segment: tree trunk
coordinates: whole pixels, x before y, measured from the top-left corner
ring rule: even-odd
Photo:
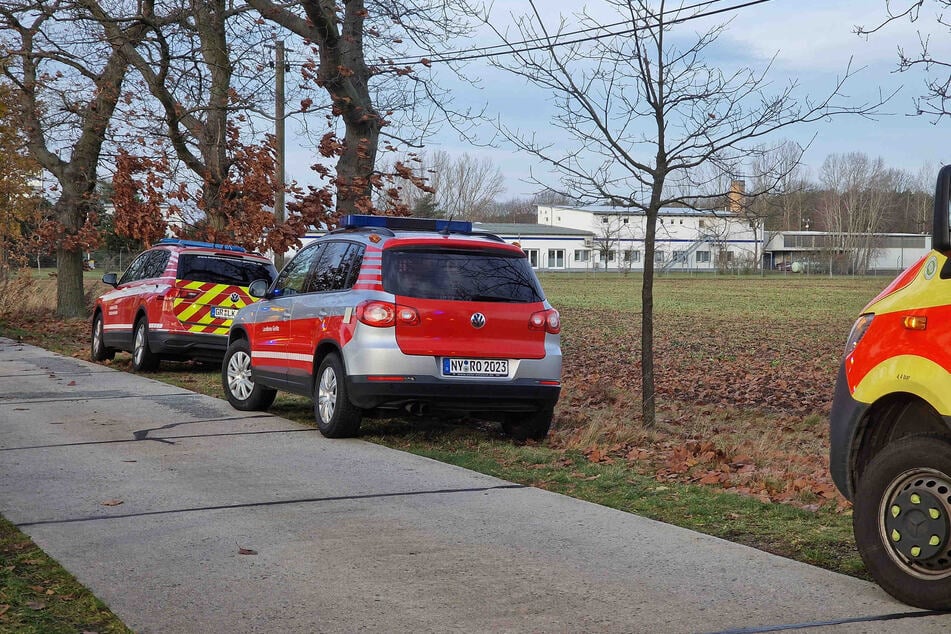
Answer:
[[[644,270],[641,295],[642,301],[641,337],[642,389],[642,424],[644,428],[650,429],[656,425],[655,388],[653,342],[653,292],[655,239],[658,210],[652,205],[647,214],[647,222],[645,240],[645,251]]]
[[[56,312],[57,316],[70,318],[86,316],[85,297],[82,273],[82,250],[67,250],[61,247],[57,251],[57,307]]]
[[[372,190],[370,182],[370,178],[373,172],[380,131],[378,118],[374,115],[355,117],[345,113],[344,118],[346,126],[345,146],[337,162],[336,170],[337,208],[342,215],[365,212],[360,207],[370,202]],[[373,112],[368,102],[368,111]]]
[[[57,303],[56,314],[61,317],[84,317],[86,313],[82,272],[82,247],[71,246],[68,242],[60,245],[56,248],[57,268]],[[71,192],[65,189],[70,183],[64,184],[64,191],[54,207],[55,218],[65,227],[66,236],[74,236],[85,222],[87,213],[82,201],[83,197],[82,191],[87,186],[80,179],[80,183],[72,183]]]

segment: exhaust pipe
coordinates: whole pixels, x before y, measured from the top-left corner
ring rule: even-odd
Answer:
[[[421,416],[425,415],[428,409],[427,405],[424,403],[416,402],[412,402],[405,405],[405,410],[410,414],[416,416]]]

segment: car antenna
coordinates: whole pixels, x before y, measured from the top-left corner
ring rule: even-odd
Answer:
[[[440,233],[447,236],[450,235],[450,229],[454,216],[454,210],[450,215],[443,230]]]

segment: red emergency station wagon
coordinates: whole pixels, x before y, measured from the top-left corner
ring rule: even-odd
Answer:
[[[264,299],[241,310],[234,320],[222,372],[223,390],[234,407],[244,410],[267,409],[279,388],[314,399],[317,426],[326,437],[355,436],[365,411],[385,409],[415,414],[449,411],[501,419],[503,429],[516,438],[545,438],[561,388],[560,322],[558,313],[547,301],[524,251],[496,236],[475,231],[469,222],[372,216],[346,216],[340,228],[307,245],[286,266],[270,289],[263,283],[251,284],[250,293]]]
[[[276,270],[270,260],[259,254],[246,252],[242,247],[168,238],[161,241],[135,258],[120,278],[114,273],[105,274],[101,280],[114,288],[97,298],[92,317],[91,357],[98,361],[113,358],[117,350],[132,351],[132,366],[135,371],[151,371],[156,369],[161,359],[194,359],[216,363],[220,362],[227,348],[227,335],[232,319],[239,309],[255,301],[248,293],[248,288],[255,279],[269,285],[276,277]]]
[[[838,489],[854,503],[853,524],[857,546],[869,571],[885,590],[906,603],[928,609],[951,610],[951,258],[951,233],[949,229],[951,165],[939,171],[934,204],[933,251],[903,273],[865,307],[851,330],[837,381],[831,413],[830,469]]]

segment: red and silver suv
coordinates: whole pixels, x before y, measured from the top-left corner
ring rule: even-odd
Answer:
[[[270,260],[256,253],[248,253],[241,247],[168,238],[161,241],[135,258],[122,276],[109,272],[101,280],[114,288],[97,299],[93,313],[91,339],[91,357],[97,361],[113,358],[117,350],[132,351],[132,366],[135,371],[151,371],[156,369],[161,359],[194,359],[219,363],[227,348],[227,335],[232,319],[239,309],[255,301],[248,293],[248,286],[257,279],[268,285],[276,278],[277,272]]]
[[[473,232],[471,222],[372,216],[346,216],[340,228],[306,246],[284,268],[271,288],[255,283],[249,292],[264,299],[240,311],[233,322],[222,372],[222,385],[230,403],[239,410],[267,409],[279,389],[313,398],[318,429],[328,438],[356,435],[364,411],[379,409],[400,410],[415,414],[450,411],[502,419],[503,429],[516,438],[545,438],[561,386],[560,316],[546,300],[524,251],[490,234]]]

